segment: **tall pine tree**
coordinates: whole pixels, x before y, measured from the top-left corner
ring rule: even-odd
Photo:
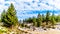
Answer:
[[[10,26],[15,25],[19,22],[18,21],[16,14],[16,11],[12,3],[11,4],[7,11],[5,15],[1,16],[3,17],[2,19],[5,24],[5,25]],[[4,17],[4,16],[5,16],[6,17]]]
[[[45,21],[45,17],[43,13],[42,15],[42,21],[44,22]]]
[[[48,25],[48,21],[50,21],[50,13],[51,12],[47,11],[46,16],[46,25]]]
[[[52,26],[54,26],[55,22],[55,20],[54,13],[53,13],[51,18]]]
[[[36,18],[34,16],[32,22],[33,20],[33,26],[37,26]]]
[[[41,16],[39,12],[37,19],[37,27],[40,27],[42,22],[42,14]]]

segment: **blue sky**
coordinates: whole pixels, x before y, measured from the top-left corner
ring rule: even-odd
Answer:
[[[36,18],[38,13],[45,14],[46,13],[46,9],[47,10],[51,11],[52,14],[53,9],[56,15],[60,13],[60,0],[0,0],[0,15],[1,13],[4,9],[7,10],[11,3],[13,3],[15,8],[17,12],[17,16],[19,20],[21,19],[22,20],[26,18],[33,17],[34,15]]]

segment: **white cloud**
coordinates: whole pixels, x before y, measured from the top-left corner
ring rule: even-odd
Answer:
[[[60,4],[59,0],[41,0],[40,2],[42,3],[38,3],[39,1],[40,0],[17,0],[19,1],[15,0],[11,0],[7,1],[4,3],[9,3],[7,4],[13,3],[14,4],[16,9],[19,10],[36,10],[47,9],[47,10],[51,9],[49,10],[53,9],[53,5],[54,6],[56,7],[54,7],[56,10],[56,8],[60,9],[60,5],[58,4]],[[30,4],[30,5],[25,4],[24,2],[26,2]],[[32,1],[36,2],[34,3],[32,3]],[[1,2],[4,2],[4,1],[1,0]],[[46,5],[47,2],[49,5]],[[38,6],[39,5],[41,6]],[[25,8],[24,9],[24,7],[25,7]]]
[[[45,9],[49,9],[47,10],[52,9],[53,9],[53,6],[56,10],[56,8],[59,9],[60,9],[60,0],[41,0],[39,4],[38,2],[40,1],[38,0],[17,0],[19,1],[15,0],[7,0],[9,1],[0,0],[0,3],[4,4],[7,3],[9,4],[12,3],[14,4],[16,9],[19,10],[36,10]],[[24,3],[24,2],[28,2],[30,5],[30,6]],[[35,1],[35,3],[32,3],[32,1]],[[46,5],[47,2],[49,5]],[[2,6],[2,5],[1,4],[1,6]],[[38,6],[39,5],[41,6]],[[6,8],[6,7],[5,6],[5,8]],[[24,8],[25,7],[27,8]]]

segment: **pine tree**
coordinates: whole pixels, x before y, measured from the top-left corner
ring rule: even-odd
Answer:
[[[6,15],[1,16],[4,18],[1,18],[5,24],[5,25],[10,26],[15,25],[19,22],[18,21],[16,14],[16,11],[12,3],[11,4],[6,13],[6,14],[4,13],[6,12],[1,13],[4,14]]]
[[[59,14],[56,18],[56,22],[60,22],[60,16]]]
[[[46,25],[48,25],[48,21],[50,21],[50,13],[51,12],[47,11],[46,16]]]
[[[37,27],[40,27],[42,22],[42,17],[39,12],[37,19]]]
[[[32,19],[34,18],[29,18],[24,20],[29,23],[33,22]]]
[[[42,21],[45,21],[45,17],[43,13],[42,16]]]
[[[51,19],[52,24],[54,27],[55,21],[54,14],[53,12]]]
[[[36,19],[37,18],[33,17],[33,26],[37,26]]]

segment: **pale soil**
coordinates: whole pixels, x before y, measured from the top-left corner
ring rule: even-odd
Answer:
[[[60,34],[60,30],[50,29],[52,30],[43,31],[41,31],[37,34]]]
[[[21,31],[28,32],[25,34],[29,33],[27,34],[60,34],[60,30],[58,29],[51,29],[47,30],[35,31],[30,31],[26,29]]]

